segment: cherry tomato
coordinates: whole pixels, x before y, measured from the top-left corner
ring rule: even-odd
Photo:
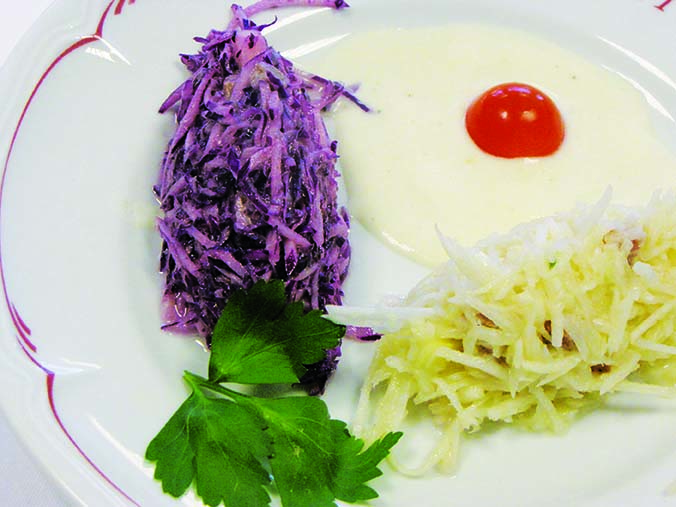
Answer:
[[[546,94],[530,85],[512,82],[498,85],[488,90],[474,100],[467,110],[465,120],[467,132],[478,147],[486,153],[499,157],[507,158],[530,157],[542,157],[551,155],[557,151],[564,139],[565,131],[560,112],[554,103]]]

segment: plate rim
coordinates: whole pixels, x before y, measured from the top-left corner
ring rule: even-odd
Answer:
[[[5,349],[5,368],[0,370],[5,389],[0,390],[0,407],[12,431],[18,438],[33,460],[51,481],[77,505],[101,505],[102,500],[111,507],[141,506],[138,502],[107,476],[79,445],[62,421],[55,400],[53,388],[56,374],[39,361],[37,346],[31,341],[31,330],[12,303],[7,287],[2,255],[2,240],[0,236],[0,281],[2,309],[0,323],[3,333],[0,343]],[[27,31],[23,33],[0,69],[0,90],[9,89],[9,106],[0,117],[0,170],[0,221],[2,217],[2,201],[6,176],[10,168],[14,145],[33,100],[53,69],[66,59],[69,54],[89,44],[103,39],[107,22],[114,16],[122,15],[136,0],[55,0],[35,20]],[[40,400],[30,404],[28,400],[38,392]],[[22,62],[34,61],[27,71]],[[21,77],[10,80],[9,75]]]

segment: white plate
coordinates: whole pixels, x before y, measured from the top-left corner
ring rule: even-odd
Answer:
[[[4,167],[0,208],[0,249],[4,291],[0,343],[0,403],[21,438],[79,503],[99,507],[197,505],[192,495],[178,501],[163,495],[142,455],[148,442],[187,394],[180,378],[183,370],[205,371],[206,355],[194,341],[159,332],[160,277],[156,272],[159,243],[151,221],[156,208],[150,192],[173,120],[155,113],[160,102],[185,76],[176,54],[197,50],[190,38],[226,24],[229,10],[223,0],[160,0],[114,1],[58,0],[16,49],[1,73],[0,167]],[[644,403],[645,411],[626,398],[616,398],[607,408],[578,422],[565,437],[525,434],[504,429],[466,439],[455,476],[407,480],[391,471],[373,483],[382,495],[373,505],[399,507],[422,502],[427,506],[464,505],[539,506],[676,505],[676,498],[665,494],[676,477],[676,405]],[[431,0],[425,3],[400,0],[354,0],[352,9],[338,13],[322,9],[279,11],[280,20],[268,37],[281,51],[371,27],[427,25],[463,20],[495,22],[537,32],[639,83],[667,115],[654,108],[655,124],[666,143],[676,146],[673,118],[676,114],[676,2],[656,6],[658,0],[612,0],[549,2],[526,0]],[[388,292],[405,292],[424,271],[390,253],[356,226],[352,234],[355,254],[346,300],[350,303],[372,303]],[[370,345],[348,343],[341,367],[326,396],[334,416],[349,420]]]

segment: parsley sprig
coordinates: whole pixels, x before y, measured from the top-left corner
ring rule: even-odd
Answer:
[[[206,505],[214,507],[223,504],[227,507],[264,507],[271,503],[270,491],[273,483],[284,507],[334,507],[336,499],[351,502],[367,501],[379,495],[365,483],[382,474],[378,466],[401,437],[401,433],[391,433],[368,447],[360,440],[350,434],[344,422],[331,419],[326,405],[320,398],[304,396],[265,398],[243,393],[231,388],[231,384],[294,384],[306,371],[305,365],[323,360],[327,350],[336,347],[345,332],[345,328],[324,319],[318,311],[305,312],[301,303],[286,304],[283,282],[258,282],[248,292],[239,291],[230,298],[214,330],[207,378],[188,372],[183,377],[192,392],[148,446],[145,457],[156,464],[155,475],[166,493],[180,498],[192,484]]]

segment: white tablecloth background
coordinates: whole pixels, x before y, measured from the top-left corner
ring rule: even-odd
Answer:
[[[26,450],[22,443],[18,440],[0,410],[0,507],[72,507],[74,504],[52,479],[49,475]],[[0,73],[6,59],[21,36],[25,33],[44,10],[51,4],[53,0],[0,0]]]

